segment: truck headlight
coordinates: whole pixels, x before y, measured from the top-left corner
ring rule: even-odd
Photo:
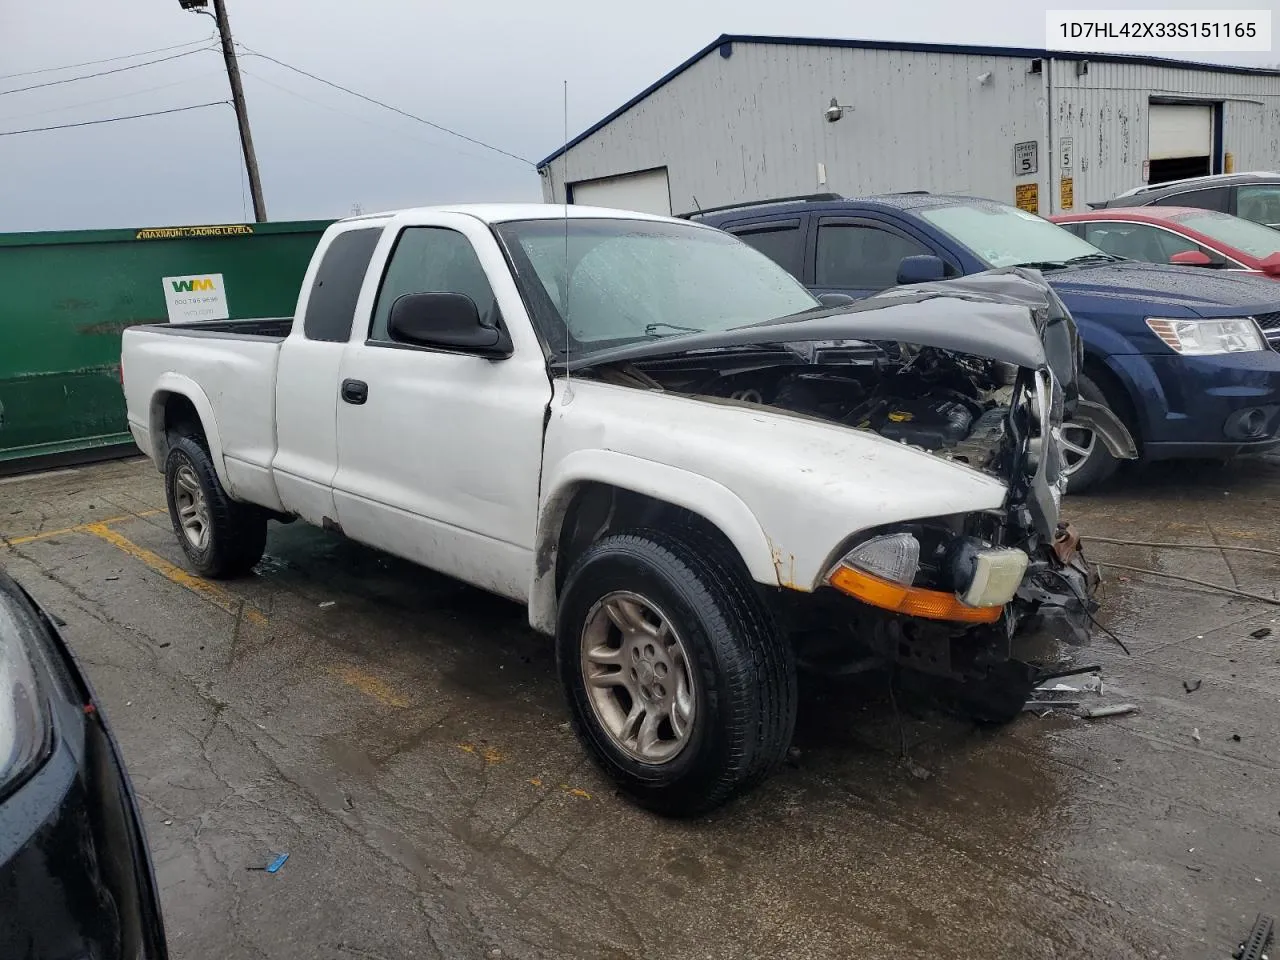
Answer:
[[[827,584],[868,604],[908,616],[966,623],[992,623],[1001,618],[1004,605],[1013,598],[1029,564],[1026,552],[1011,548],[991,548],[972,538],[956,538],[946,551],[943,576],[955,589],[945,591],[915,584],[919,570],[920,543],[912,533],[895,533],[870,539],[850,550],[827,575]]]
[[[1255,320],[1250,317],[1195,320],[1181,319],[1146,318],[1146,324],[1158,338],[1177,353],[1188,356],[1199,356],[1267,350],[1267,344]]]
[[[23,638],[22,626],[15,618],[12,611],[0,601],[0,797],[4,796],[44,755],[48,732],[48,719],[45,704]]]

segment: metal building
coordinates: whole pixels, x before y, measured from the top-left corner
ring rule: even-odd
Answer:
[[[1210,173],[1280,168],[1280,70],[1197,64],[1151,57],[1062,53],[1033,49],[724,35],[538,164],[546,201],[571,202],[677,214],[725,204],[822,192],[852,196],[898,191],[963,192],[1013,203],[1043,215],[1076,209],[1139,185]]]

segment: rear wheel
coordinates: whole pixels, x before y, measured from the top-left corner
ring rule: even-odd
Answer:
[[[172,441],[165,463],[166,492],[169,511],[175,534],[192,568],[202,575],[212,578],[229,578],[247,573],[261,558],[265,549],[267,530],[267,514],[258,507],[233,501],[221,486],[208,451],[192,436],[184,436]]]
[[[1112,455],[1101,438],[1092,428],[1074,424],[1069,421],[1062,425],[1061,432],[1064,448],[1064,471],[1068,480],[1068,493],[1080,493],[1098,487],[1113,476],[1121,462]],[[1110,407],[1101,389],[1088,377],[1081,375],[1078,382],[1080,396],[1087,401]]]
[[[734,557],[719,556],[703,542],[697,548],[663,531],[644,531],[607,537],[590,546],[569,572],[561,598],[557,638],[557,660],[575,731],[599,766],[638,804],[668,816],[693,816],[712,809],[766,776],[786,755],[794,725],[796,697],[794,658]]]

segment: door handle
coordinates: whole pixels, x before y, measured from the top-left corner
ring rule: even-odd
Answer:
[[[364,381],[353,379],[346,379],[341,383],[340,394],[343,401],[356,405],[364,404],[368,398],[368,384]]]

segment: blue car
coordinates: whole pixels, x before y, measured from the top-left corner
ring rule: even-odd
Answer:
[[[701,211],[690,218],[728,231],[775,260],[818,295],[866,296],[899,284],[935,281],[1018,265],[1039,269],[1075,317],[1085,348],[1084,374],[1080,380],[1080,397],[1103,416],[1064,426],[1070,491],[1079,492],[1107,480],[1136,447],[1145,462],[1182,458],[1228,458],[1280,446],[1280,283],[1236,272],[1142,263],[1107,254],[1054,223],[1011,206],[979,198],[918,192],[854,199],[824,196]]]

